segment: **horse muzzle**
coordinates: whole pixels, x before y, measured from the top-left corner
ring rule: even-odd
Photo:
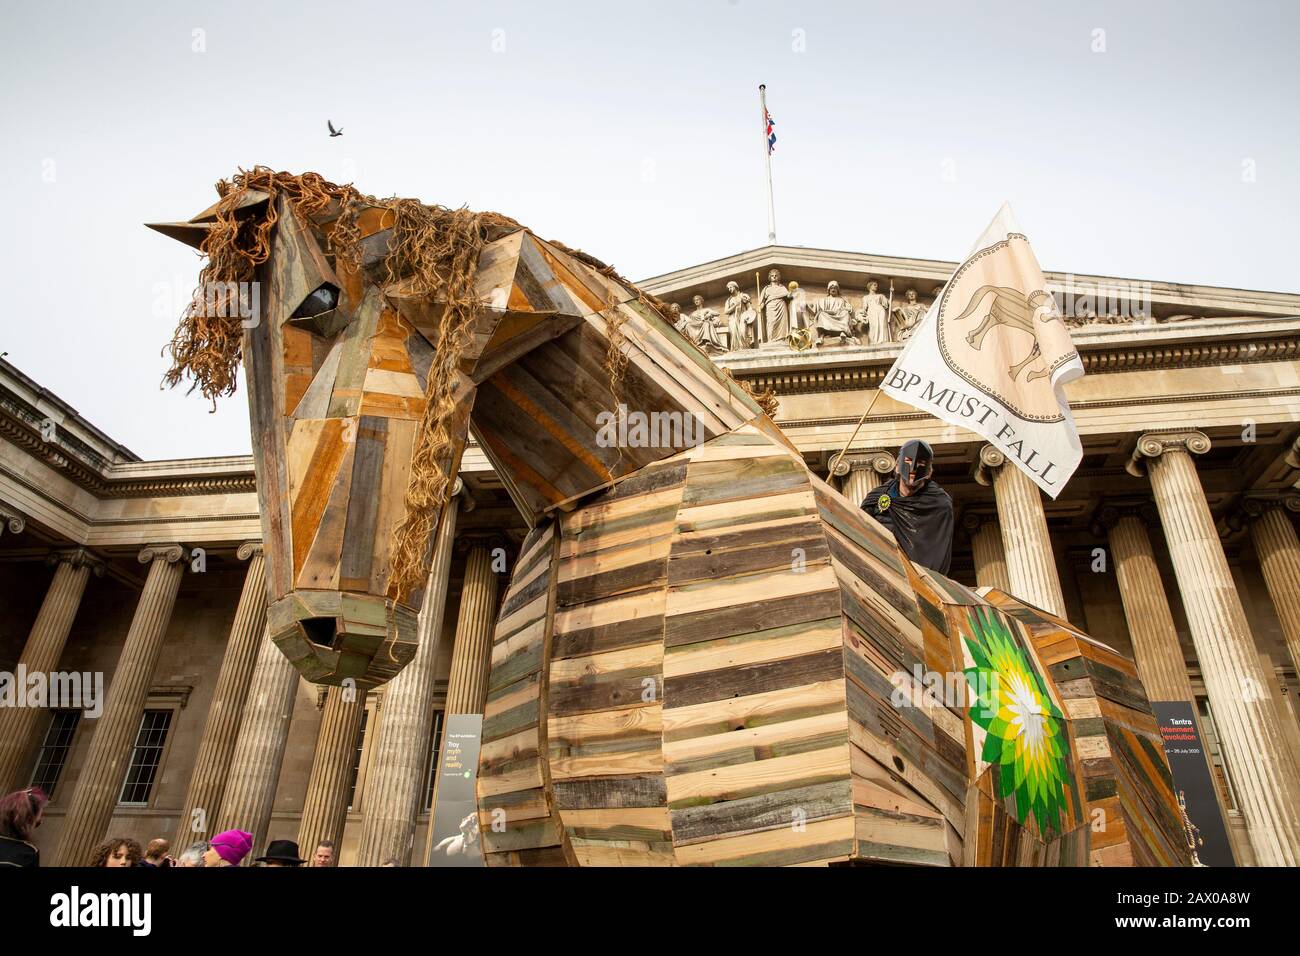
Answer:
[[[269,636],[305,679],[314,683],[340,685],[349,680],[360,686],[374,687],[392,678],[414,657],[418,643],[416,610],[389,598],[357,592],[297,589],[268,607]]]

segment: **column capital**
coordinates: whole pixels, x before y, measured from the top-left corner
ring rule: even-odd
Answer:
[[[458,475],[455,479],[447,499],[449,504],[456,503],[462,513],[468,513],[474,510],[477,504],[464,480]]]
[[[26,520],[24,516],[10,507],[5,505],[0,505],[0,535],[6,529],[15,534],[21,533],[24,529]]]
[[[506,535],[498,531],[468,529],[456,537],[454,546],[457,553],[466,553],[477,548],[482,548],[490,551],[495,548],[503,548],[508,554],[510,550],[510,542]]]
[[[1133,517],[1148,527],[1156,527],[1159,520],[1158,510],[1152,501],[1122,501],[1105,504],[1098,508],[1094,515],[1090,528],[1091,532],[1100,537],[1114,528],[1122,518]]]
[[[847,453],[837,461],[832,473],[836,477],[844,477],[852,471],[872,470],[881,475],[892,474],[896,468],[896,457],[891,451],[884,449],[864,449]]]
[[[1227,527],[1232,531],[1237,531],[1246,527],[1254,520],[1275,509],[1288,511],[1294,514],[1300,514],[1300,493],[1290,492],[1253,492],[1247,494],[1242,498],[1237,507],[1227,518]]]
[[[992,444],[984,444],[980,449],[973,470],[973,475],[977,483],[989,487],[992,483],[992,473],[1005,464],[1006,460],[1004,453]]]
[[[973,535],[986,525],[992,523],[996,523],[998,517],[996,512],[984,512],[973,510],[968,510],[963,513],[961,520],[961,525],[968,535]]]
[[[73,568],[88,567],[96,577],[103,577],[107,567],[105,561],[84,548],[75,548],[57,549],[48,554],[45,560],[46,565],[52,567],[62,563],[69,563]]]
[[[259,540],[257,541],[247,541],[241,544],[237,551],[237,558],[241,561],[245,561],[250,559],[255,556],[263,554],[263,542]]]
[[[181,561],[185,556],[187,549],[179,543],[157,543],[145,545],[136,557],[140,564],[149,564],[156,560],[162,560],[169,564]]]
[[[1211,440],[1203,432],[1193,429],[1175,429],[1164,431],[1151,431],[1140,434],[1130,460],[1126,465],[1127,472],[1137,477],[1145,477],[1145,459],[1154,459],[1171,450],[1180,450],[1192,454],[1204,454],[1211,449]]]

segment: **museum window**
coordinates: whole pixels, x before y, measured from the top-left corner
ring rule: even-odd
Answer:
[[[428,765],[426,775],[426,792],[424,804],[424,809],[431,811],[432,809],[437,776],[444,721],[444,710],[434,710]]]
[[[1237,811],[1238,805],[1230,776],[1224,758],[1217,731],[1210,708],[1208,697],[1197,695],[1196,700],[1201,727],[1219,795],[1225,809],[1231,812]]]
[[[349,789],[348,806],[349,811],[359,809],[359,801],[358,786],[365,748],[366,734],[370,716],[370,709],[368,706],[363,712],[358,733]]]
[[[56,788],[69,756],[72,741],[82,713],[77,710],[54,710],[51,715],[51,721],[40,749],[29,785],[41,788],[52,800],[55,795]]]
[[[120,804],[139,806],[148,805],[159,770],[172,719],[172,711],[168,709],[146,709],[143,714],[119,799]]]

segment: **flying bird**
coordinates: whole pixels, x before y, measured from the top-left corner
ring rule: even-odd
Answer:
[[[336,130],[333,126],[331,121],[327,119],[327,124],[329,131],[330,138],[341,136],[343,132],[342,127]]]

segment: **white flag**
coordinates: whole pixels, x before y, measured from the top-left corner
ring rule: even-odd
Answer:
[[[1004,204],[967,259],[959,266],[914,332],[880,388],[888,395],[983,436],[1055,499],[1081,461],[1082,450],[1063,385],[1083,374],[1083,365],[1026,237],[1018,231],[1009,206]]]

